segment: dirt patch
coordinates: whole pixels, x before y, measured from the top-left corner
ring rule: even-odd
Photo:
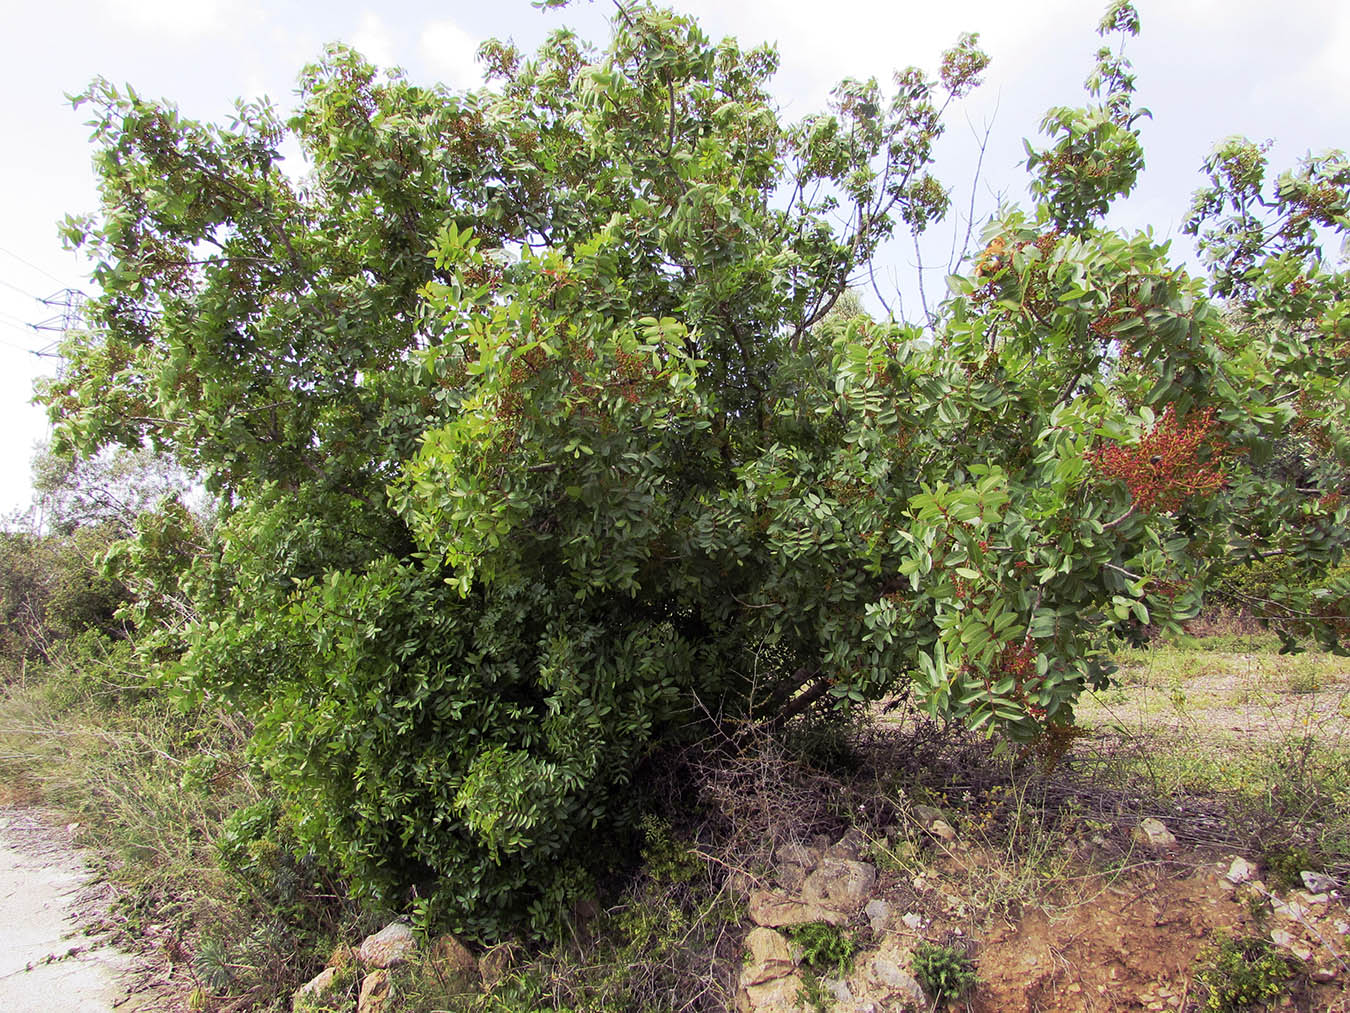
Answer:
[[[1233,891],[1220,888],[1218,875],[1212,869],[1178,873],[1173,866],[1158,865],[1141,871],[1104,889],[1094,897],[1066,908],[1035,911],[1014,926],[989,933],[978,954],[981,983],[974,1009],[988,1013],[1014,1011],[1098,1011],[1132,1009],[1185,1009],[1196,956],[1215,929],[1231,930],[1242,923],[1245,914]]]
[[[1143,867],[1081,902],[1059,908],[1051,904],[1026,914],[1020,921],[985,933],[978,951],[980,984],[973,996],[972,1009],[978,1013],[1100,1013],[1119,1011],[1195,1011],[1202,999],[1193,984],[1197,961],[1204,946],[1219,935],[1269,937],[1280,923],[1259,900],[1258,887],[1236,887],[1225,880],[1217,864],[1188,869],[1174,861]],[[1310,1011],[1350,1011],[1343,970],[1334,982],[1314,982],[1310,972],[1319,962],[1335,966],[1337,954],[1344,955],[1346,939],[1323,938],[1323,948],[1292,981],[1285,1008]],[[1323,903],[1323,920],[1344,923],[1345,907],[1332,899]]]

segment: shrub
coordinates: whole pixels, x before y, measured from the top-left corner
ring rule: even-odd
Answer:
[[[1237,939],[1221,935],[1204,949],[1198,958],[1195,980],[1205,997],[1203,1009],[1208,1013],[1238,1013],[1258,1005],[1269,1005],[1280,997],[1292,973],[1288,964],[1267,941],[1255,938]]]
[[[298,842],[371,895],[469,936],[560,932],[574,903],[618,860],[642,807],[635,785],[651,758],[705,736],[736,746],[755,723],[844,714],[907,688],[933,714],[1025,741],[1065,741],[1079,694],[1111,678],[1103,641],[1117,623],[1170,628],[1198,610],[1218,558],[1235,546],[1274,545],[1324,564],[1350,541],[1350,508],[1268,464],[1273,435],[1300,426],[1336,443],[1342,426],[1340,346],[1304,340],[1342,288],[1301,201],[1316,201],[1328,235],[1347,221],[1324,211],[1348,189],[1340,161],[1308,160],[1260,202],[1216,160],[1192,220],[1222,294],[1254,299],[1248,334],[1147,234],[1118,235],[1100,223],[1143,166],[1131,73],[1112,47],[1100,50],[1086,107],[1054,110],[1046,149],[1029,154],[1035,208],[1002,210],[932,320],[887,323],[830,310],[895,228],[919,231],[946,213],[947,193],[929,171],[945,108],[972,89],[988,60],[968,35],[943,56],[940,73],[841,84],[826,115],[785,123],[767,91],[775,54],[708,39],[689,17],[631,4],[602,54],[559,32],[530,60],[503,42],[484,47],[495,88],[465,95],[416,85],[337,46],[301,75],[299,110],[284,123],[267,104],[245,104],[228,128],[206,124],[99,80],[76,100],[91,107],[105,213],[67,221],[66,237],[91,252],[104,287],[90,309],[97,327],[66,342],[67,366],[44,389],[62,451],[92,453],[109,444],[165,447],[199,471],[221,518],[188,572],[171,551],[153,613],[185,617],[155,659],[177,690],[232,702],[255,726],[250,755],[272,776]],[[1268,246],[1234,252],[1225,241],[1259,206],[1283,217]],[[1328,594],[1303,608],[1308,630],[1333,640],[1350,601]],[[288,133],[313,169],[300,186],[278,164]],[[1135,33],[1133,8],[1117,0],[1101,31]]]

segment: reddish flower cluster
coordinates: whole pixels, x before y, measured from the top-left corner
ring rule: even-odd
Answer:
[[[996,664],[1000,671],[1016,678],[1019,688],[1027,677],[1035,673],[1035,665],[1037,653],[1029,641],[1011,642],[1005,645]]]
[[[1173,407],[1169,406],[1152,429],[1133,446],[1110,445],[1089,453],[1088,460],[1105,476],[1125,482],[1136,507],[1142,510],[1173,511],[1194,497],[1212,494],[1226,485],[1222,459],[1226,450],[1222,443],[1210,441],[1215,426],[1212,409],[1202,412],[1183,425],[1178,424]]]

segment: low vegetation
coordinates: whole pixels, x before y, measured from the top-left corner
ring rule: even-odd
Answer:
[[[397,969],[390,981],[388,1013],[726,1009],[733,1004],[747,924],[739,877],[765,877],[784,843],[858,827],[884,883],[937,877],[962,903],[959,940],[932,925],[913,954],[913,975],[933,997],[981,996],[975,969],[990,931],[1049,909],[1065,919],[1108,887],[1127,885],[1155,860],[1132,845],[1129,833],[1143,815],[1160,815],[1181,840],[1188,864],[1243,854],[1259,865],[1272,891],[1294,889],[1304,869],[1350,880],[1350,802],[1345,752],[1332,726],[1307,725],[1295,743],[1275,734],[1239,766],[1215,723],[1197,718],[1174,726],[1171,711],[1142,708],[1135,724],[1092,723],[1058,755],[1004,748],[900,709],[860,720],[849,729],[792,729],[789,737],[669,755],[663,776],[651,782],[653,816],[643,824],[637,872],[602,886],[592,904],[571,913],[555,946],[507,945],[489,984],[445,976],[431,960]],[[80,825],[76,838],[98,856],[117,897],[103,925],[172,979],[181,998],[197,993],[196,1008],[220,1011],[289,1010],[291,993],[344,945],[354,944],[393,914],[351,901],[342,880],[297,844],[259,769],[245,756],[246,731],[212,709],[176,710],[131,673],[112,641],[101,650],[71,651],[7,684],[0,706],[0,766],[10,804],[39,804]],[[1135,706],[1175,680],[1195,707],[1236,706],[1254,686],[1272,693],[1260,711],[1299,726],[1307,698],[1283,688],[1292,673],[1314,666],[1326,674],[1318,694],[1343,709],[1350,698],[1350,667],[1322,655],[1285,656],[1224,636],[1122,651],[1121,662],[1150,674],[1124,684],[1125,706]],[[1192,964],[1195,993],[1206,1011],[1234,1011],[1308,988],[1309,966],[1269,945],[1269,901],[1253,898],[1251,922],[1230,936],[1222,926]],[[872,937],[863,922],[837,927],[814,923],[792,931],[812,1006],[828,1010],[834,1002],[825,982],[843,976]],[[919,805],[942,809],[970,850],[947,850],[911,818]],[[1262,666],[1233,681],[1226,705],[1207,683],[1250,655]],[[328,1008],[352,1011],[359,981],[349,975],[347,986]]]

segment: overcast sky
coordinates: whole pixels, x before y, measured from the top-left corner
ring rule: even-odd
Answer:
[[[562,11],[539,12],[525,0],[487,3],[347,0],[321,3],[252,0],[51,0],[8,4],[0,18],[0,86],[9,97],[0,114],[0,337],[0,513],[27,504],[29,459],[46,429],[44,414],[30,403],[34,378],[55,368],[55,360],[34,356],[57,336],[30,328],[59,313],[38,301],[67,287],[88,290],[85,265],[57,242],[56,221],[96,207],[86,127],[64,98],[98,75],[175,102],[185,115],[204,120],[227,117],[235,98],[267,95],[289,109],[297,70],[332,40],[350,42],[378,63],[402,65],[413,78],[469,87],[480,81],[472,53],[484,37],[509,37],[527,49],[564,23],[603,44],[611,3],[581,3]],[[981,87],[954,116],[938,173],[965,201],[970,197],[974,133],[992,127],[976,205],[986,213],[1000,193],[1017,202],[1026,199],[1021,137],[1034,136],[1046,107],[1077,103],[1097,40],[1092,32],[1105,4],[1080,0],[913,2],[902,0],[722,0],[685,0],[674,5],[699,17],[709,35],[778,43],[782,64],[775,89],[787,119],[820,109],[833,83],[846,76],[888,78],[893,70],[914,64],[930,69],[961,31],[977,31],[993,62]],[[1144,32],[1127,50],[1139,76],[1139,102],[1155,115],[1143,128],[1148,168],[1138,192],[1113,220],[1129,228],[1152,224],[1162,237],[1176,235],[1203,158],[1215,141],[1234,133],[1276,141],[1271,163],[1283,169],[1308,152],[1350,145],[1350,4],[1343,0],[1138,0]],[[915,293],[912,251],[887,251],[882,287]],[[943,265],[936,265],[928,290],[940,289]]]

